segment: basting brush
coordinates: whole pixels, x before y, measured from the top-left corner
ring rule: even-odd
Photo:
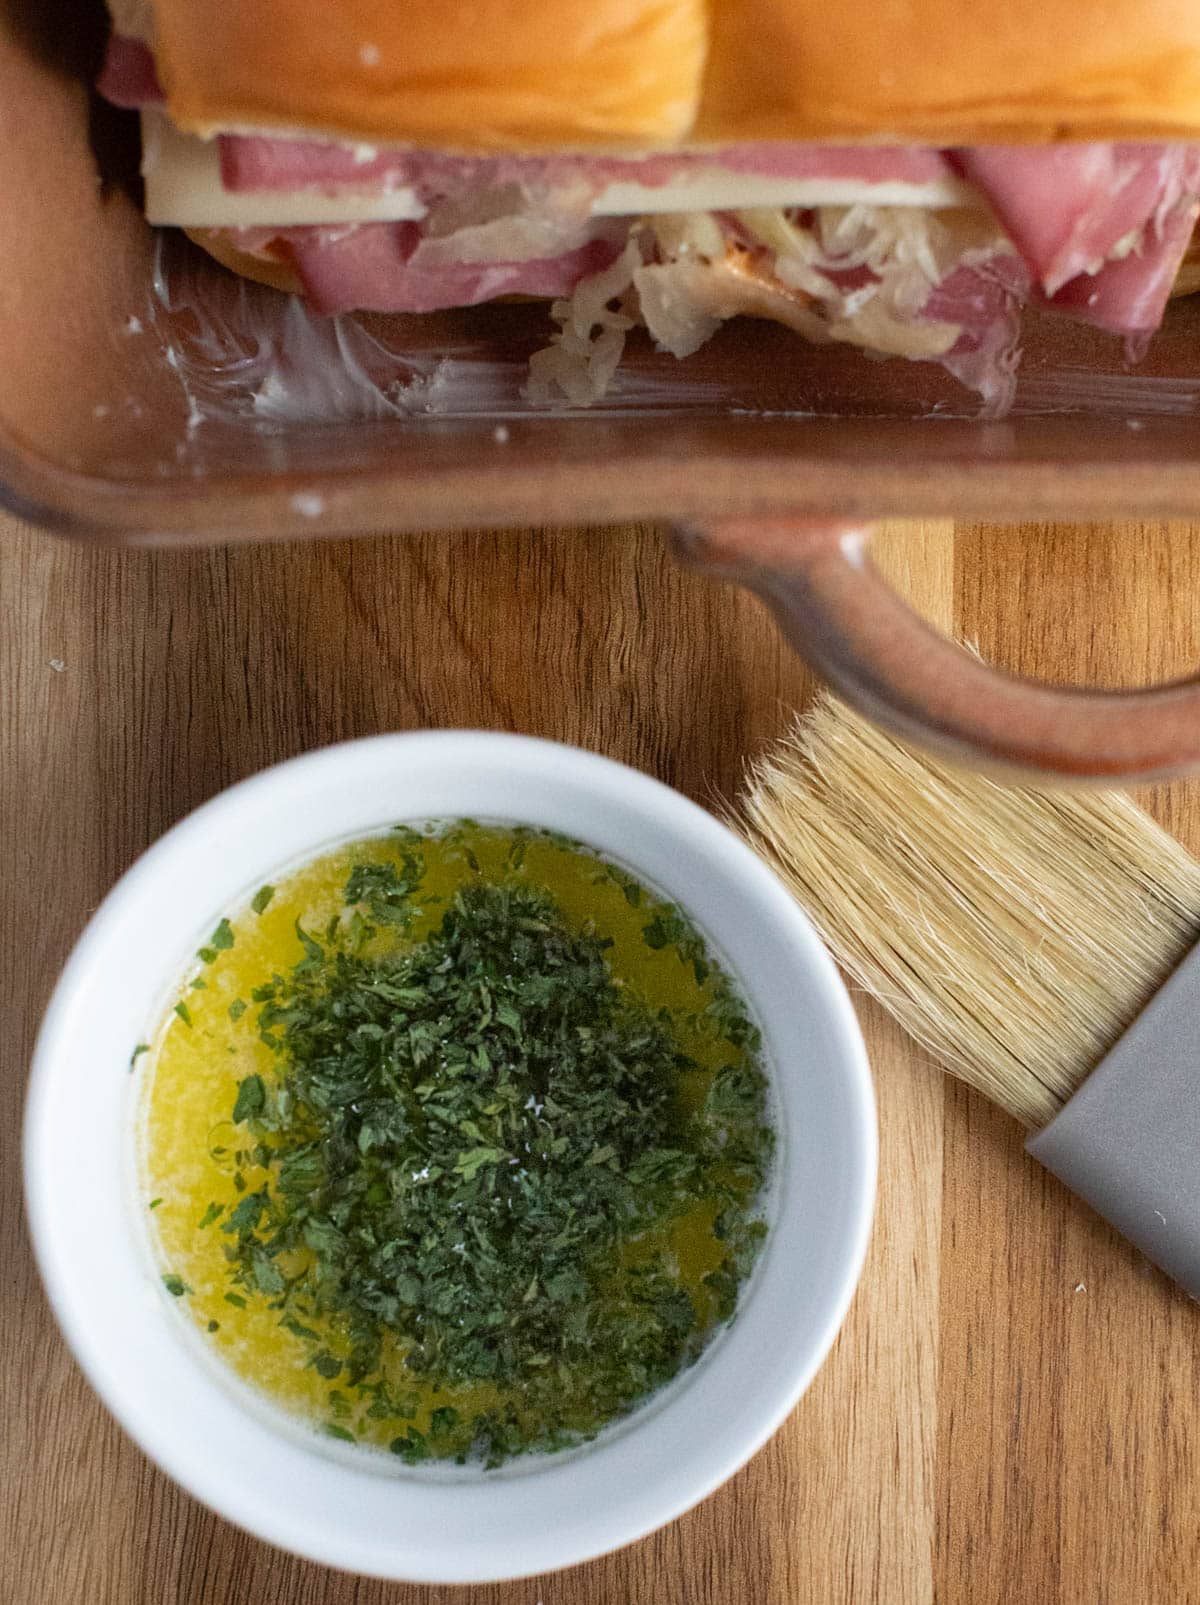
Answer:
[[[803,904],[844,969],[944,1065],[1031,1129],[1027,1149],[1193,1295],[1200,1298],[1200,894],[1200,864],[1125,795],[1109,792],[1070,793],[1008,786],[912,752],[825,693],[780,742],[752,764],[733,822]]]

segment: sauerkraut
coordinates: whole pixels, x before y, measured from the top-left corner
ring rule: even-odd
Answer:
[[[749,314],[781,322],[815,343],[843,342],[883,356],[942,361],[979,392],[988,410],[1001,409],[1011,394],[1021,269],[1011,243],[986,211],[857,206],[795,211],[758,209],[726,214],[671,214],[639,219],[631,227],[627,248],[612,266],[580,283],[571,297],[555,302],[551,311],[559,326],[548,347],[533,356],[527,397],[536,402],[587,405],[602,397],[617,368],[628,330],[641,325],[660,349],[682,359],[701,347],[728,318]],[[968,294],[978,276],[984,293]],[[939,296],[953,282],[954,294]]]

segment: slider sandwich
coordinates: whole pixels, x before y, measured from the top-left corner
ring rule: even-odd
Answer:
[[[114,30],[98,87],[112,101],[141,111],[147,217],[180,227],[230,269],[305,298],[318,314],[362,310],[418,314],[517,296],[547,301],[547,345],[531,359],[530,397],[584,405],[605,394],[630,330],[641,325],[658,347],[686,360],[730,317],[769,318],[806,339],[943,365],[994,414],[1012,401],[1023,307],[1034,306],[1089,324],[1136,360],[1160,323],[1170,294],[1200,286],[1192,240],[1200,205],[1200,0],[898,0],[862,6],[819,0],[110,0]]]

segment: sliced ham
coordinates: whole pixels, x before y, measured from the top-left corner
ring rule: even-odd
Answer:
[[[316,310],[325,314],[359,309],[419,313],[476,304],[510,294],[552,298],[569,294],[582,279],[607,267],[620,252],[608,238],[597,238],[556,257],[505,262],[449,262],[437,257],[431,263],[421,260],[421,232],[416,224],[363,224],[350,229],[302,228],[275,235],[270,249],[286,248],[304,285],[307,298]],[[255,238],[254,247],[261,249],[264,242]]]
[[[955,164],[985,195],[1034,276],[1035,298],[1055,310],[1128,338],[1132,349],[1158,326],[1193,232],[1200,189],[1200,147],[1192,145],[1089,144],[1048,147],[987,147],[953,153]]]
[[[1130,241],[1161,237],[1173,213],[1190,203],[1200,190],[1200,147],[1188,145],[1105,144],[1073,144],[1044,147],[980,147],[951,153],[958,170],[983,193],[1047,296],[1052,297],[1076,277],[1095,275],[1114,254],[1126,254]]]
[[[1200,207],[1196,201],[1176,207],[1158,227],[1151,229],[1136,250],[1116,261],[1107,262],[1096,275],[1079,275],[1069,281],[1045,302],[1047,307],[1127,338],[1132,357],[1143,355],[1146,340],[1159,327],[1181,264],[1189,248]]]
[[[960,383],[980,396],[985,415],[1000,416],[1009,409],[1015,392],[1021,327],[1021,307],[1028,285],[1028,275],[1019,256],[1003,253],[982,264],[957,268],[934,289],[922,312],[922,319],[950,322],[961,330],[954,347],[939,360]]]
[[[116,106],[131,109],[163,101],[164,95],[158,79],[153,52],[142,41],[113,34],[109,41],[96,86],[102,96]]]
[[[592,193],[613,182],[630,181],[651,187],[712,168],[780,179],[854,180],[864,184],[902,183],[916,185],[945,181],[954,172],[948,160],[937,150],[897,147],[827,147],[799,144],[733,146],[710,152],[686,152],[626,158],[581,155],[473,157],[436,152],[226,134],[219,139],[222,177],[226,189],[239,193],[341,188],[412,187],[425,194],[459,193],[472,187],[514,185],[537,190],[580,188]]]
[[[785,179],[847,179],[869,184],[901,183],[919,185],[938,182],[952,175],[954,170],[946,155],[939,150],[920,147],[855,146],[847,147],[784,143],[742,145],[723,148],[715,157],[722,167],[743,173]],[[690,158],[698,163],[712,163],[712,154]]]

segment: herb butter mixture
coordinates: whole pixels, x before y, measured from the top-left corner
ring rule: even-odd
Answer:
[[[221,920],[147,1062],[145,1161],[168,1292],[186,1302],[238,1372],[336,1437],[386,1448],[406,1460],[479,1457],[492,1466],[521,1451],[558,1449],[590,1437],[690,1364],[734,1304],[766,1228],[754,1212],[772,1153],[757,1035],[732,987],[684,916],[587,850],[547,833],[464,824],[434,832],[400,831],[329,854],[278,888],[263,887],[240,922]]]

